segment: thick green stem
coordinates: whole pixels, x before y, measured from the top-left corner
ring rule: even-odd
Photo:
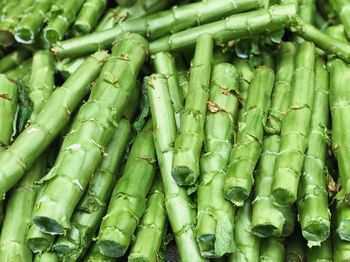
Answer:
[[[176,67],[175,60],[170,53],[161,52],[153,55],[153,63],[156,73],[163,74],[167,79],[167,84],[169,89],[169,93],[172,101],[175,112],[175,117],[177,128],[178,130],[180,127],[180,116],[184,108],[184,101],[181,89],[180,90],[179,84],[178,73]]]
[[[31,7],[23,16],[15,28],[14,36],[17,42],[25,44],[33,44],[42,28],[47,17],[47,13],[49,12],[53,0],[34,0]]]
[[[216,43],[223,44],[230,40],[245,38],[259,34],[279,30],[289,26],[295,21],[297,11],[296,10],[296,5],[291,4],[287,5],[278,5],[269,7],[269,9],[262,9],[255,11],[229,16],[222,20],[192,28],[160,38],[150,43],[150,53],[154,53],[162,51],[173,51],[188,48],[194,45],[198,37],[204,33],[211,34]],[[219,2],[212,1],[208,3]]]
[[[176,129],[174,111],[171,101],[166,79],[163,75],[157,74],[147,79],[147,87],[150,104],[154,130],[154,138],[157,156],[161,173],[165,195],[165,203],[168,217],[175,239],[180,257],[182,261],[204,261],[200,254],[195,238],[194,232],[195,222],[195,212],[185,189],[179,186],[173,178],[171,174],[174,151],[174,143],[176,136]]]
[[[25,173],[33,165],[36,160],[48,147],[54,139],[66,125],[71,117],[71,114],[80,103],[84,96],[88,93],[91,84],[97,77],[101,71],[101,67],[108,56],[107,52],[98,52],[87,59],[84,63],[60,88],[56,89],[42,109],[35,121],[21,133],[7,151],[3,152],[0,157],[0,196],[5,193],[18,182]]]
[[[284,243],[284,239],[274,238],[275,237],[271,237],[261,241],[260,250],[260,254],[259,261],[262,262],[283,262],[284,260],[285,250]]]
[[[127,33],[118,38],[113,48],[111,56],[106,63],[92,91],[88,100],[80,109],[75,119],[71,130],[64,140],[57,160],[54,166],[42,180],[44,191],[41,198],[37,200],[33,215],[33,223],[39,227],[43,232],[53,234],[63,234],[65,229],[70,228],[70,220],[74,210],[88,185],[93,173],[101,162],[105,148],[111,139],[136,84],[136,79],[143,63],[147,52],[147,41],[137,34]],[[61,188],[66,188],[66,193],[62,195]]]
[[[18,184],[16,188],[8,195],[8,199],[6,207],[6,211],[0,237],[0,261],[31,261],[32,253],[30,249],[25,242],[27,229],[30,225],[32,212],[36,196],[36,192],[33,184],[44,175],[46,171],[46,159],[44,155],[41,159],[40,157],[37,162],[26,175]],[[18,213],[19,209],[21,213]]]
[[[207,105],[209,94],[209,87],[211,71],[211,62],[213,47],[213,42],[211,36],[206,34],[199,37],[194,56],[193,64],[190,71],[189,90],[186,99],[185,107],[182,112],[180,121],[181,125],[180,129],[175,141],[175,152],[173,161],[172,176],[179,185],[193,185],[196,181],[199,175],[199,160],[204,138],[204,128]]]
[[[166,224],[166,220],[165,199],[164,191],[160,174],[158,174],[148,196],[147,206],[141,221],[138,227],[136,234],[136,240],[134,244],[131,249],[128,259],[129,262],[148,261],[157,261],[160,257],[160,249],[165,233]]]
[[[327,181],[325,162],[327,153],[327,149],[328,139],[327,134],[329,107],[328,99],[329,89],[329,75],[326,67],[325,62],[322,58],[318,57],[316,61],[315,70],[315,74],[314,97],[311,120],[310,129],[308,136],[308,143],[302,173],[299,184],[298,201],[299,220],[301,225],[303,237],[308,241],[308,246],[318,245],[329,237],[330,231],[330,214],[328,208],[328,194],[326,185]]]
[[[85,1],[83,0],[77,0],[73,1],[69,0],[62,0],[56,2],[57,6],[55,8],[59,10],[55,16],[53,12],[53,15],[49,20],[47,25],[44,29],[44,36],[47,41],[51,43],[55,43],[58,41],[62,40],[65,34],[68,30],[71,24],[75,21],[77,13],[78,13],[81,7]]]
[[[83,4],[81,9],[74,23],[73,28],[77,33],[82,34],[86,34],[92,31],[95,27],[99,19],[103,13],[105,9],[107,4],[107,0],[86,0]]]
[[[234,249],[234,209],[229,201],[225,200],[223,189],[226,168],[229,161],[229,157],[233,142],[234,128],[238,107],[239,74],[236,68],[229,64],[224,63],[213,66],[210,88],[210,93],[205,124],[205,152],[201,159],[201,174],[197,197],[198,199],[198,207],[196,235],[199,246],[202,256],[207,257],[220,257],[227,253],[232,253]]]
[[[313,44],[309,42],[305,42],[299,45],[295,59],[295,68],[292,85],[290,105],[288,112],[282,122],[281,133],[281,139],[280,152],[276,160],[273,182],[272,183],[272,196],[275,202],[282,206],[287,206],[293,204],[297,199],[298,186],[304,160],[304,154],[307,144],[307,138],[310,128],[310,124],[313,101],[314,87],[315,48]]]
[[[265,0],[222,0],[220,1],[198,2],[180,6],[142,18],[129,20],[119,24],[111,29],[72,39],[57,43],[53,49],[57,56],[64,58],[85,55],[100,49],[107,48],[111,46],[117,36],[124,32],[133,32],[141,34],[149,38],[154,39],[167,34],[183,30],[198,24],[202,24],[219,19],[229,14],[238,13],[264,6]],[[277,21],[282,24],[278,28],[283,27],[284,22],[289,14],[293,16],[296,12],[295,8],[291,7],[276,12],[277,17],[273,20],[277,26]],[[263,12],[265,20],[271,21],[267,12]],[[196,40],[204,31],[194,37],[192,43],[195,44]],[[166,51],[166,49],[156,51],[153,47],[152,53],[156,53],[160,51]],[[244,28],[248,25],[245,23]],[[240,22],[236,20],[234,23]],[[263,18],[260,15],[259,19]],[[162,44],[165,41],[161,40]],[[258,25],[260,28],[260,21]]]
[[[98,245],[97,245],[96,242],[92,243],[89,250],[87,254],[84,258],[84,261],[89,262],[118,262],[119,260],[115,258],[107,257],[100,254]]]
[[[262,148],[264,129],[263,123],[265,122],[270,103],[270,99],[273,87],[274,79],[274,72],[268,67],[261,66],[255,70],[255,75],[249,87],[247,102],[245,106],[245,111],[239,120],[237,140],[231,151],[230,161],[226,172],[225,183],[224,187],[225,197],[237,206],[242,206],[245,200],[249,197],[252,186],[254,182],[253,172],[258,161]]]
[[[350,242],[340,239],[340,238],[337,234],[333,234],[333,261],[336,262],[347,262],[350,256]]]
[[[29,51],[25,49],[22,48],[14,51],[3,57],[0,61],[0,73],[8,72],[9,70],[13,69],[18,66],[26,59],[31,55]]]
[[[237,213],[235,217],[235,232],[234,232],[236,247],[236,251],[230,255],[228,261],[233,262],[241,261],[244,262],[258,262],[260,253],[260,239],[251,233],[251,220],[252,214],[251,205],[251,201],[247,200],[243,206],[239,208]]]
[[[314,24],[316,12],[316,8],[315,1],[317,0],[301,0],[298,2],[300,2],[298,7],[299,11],[299,15],[303,20],[305,23],[310,24]]]
[[[34,262],[59,262],[59,259],[57,255],[53,252],[43,252],[45,253],[40,253],[35,255]]]
[[[181,70],[179,71],[178,72],[179,86],[181,90],[182,95],[185,102],[188,93],[189,83],[189,75],[188,71],[185,71]]]
[[[116,173],[125,151],[127,145],[130,132],[130,124],[128,120],[121,119],[110,143],[108,145],[105,156],[100,165],[95,172],[89,186],[81,199],[72,216],[71,221],[71,228],[62,236],[57,240],[54,246],[54,250],[59,253],[60,257],[65,261],[77,261],[87,250],[101,222],[102,218],[105,214],[107,205],[111,195],[112,191],[117,179]]]
[[[54,236],[52,235],[41,232],[39,228],[33,224],[31,224],[28,231],[26,238],[26,243],[29,247],[33,253],[40,253],[45,252],[50,250],[54,242]],[[40,196],[40,191],[37,198],[37,200]]]
[[[86,58],[84,57],[80,57],[82,58],[71,59],[67,58],[56,62],[55,64],[57,71],[59,71],[61,76],[65,79],[69,78],[84,62]]]
[[[152,129],[152,122],[150,119],[143,130],[138,134],[132,147],[126,165],[124,169],[123,174],[114,189],[109,203],[107,212],[102,221],[97,239],[97,243],[101,254],[110,257],[120,257],[125,254],[131,242],[133,234],[146,207],[146,198],[152,184],[155,173],[155,165],[156,159]]]
[[[315,246],[311,248],[308,248],[306,252],[306,261],[311,262],[331,262],[336,261],[338,260],[333,260],[333,252],[332,241],[331,237],[330,237],[320,244],[320,246]]]
[[[350,18],[349,14],[350,10],[350,1],[346,0],[329,0],[330,3],[334,9],[341,22],[344,26],[347,37],[350,38]]]

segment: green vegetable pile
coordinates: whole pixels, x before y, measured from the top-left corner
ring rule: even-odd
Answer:
[[[0,196],[0,262],[108,261],[151,262],[163,261],[298,262],[345,262],[350,260],[350,0],[115,0],[0,0]],[[175,243],[177,255],[168,256]]]

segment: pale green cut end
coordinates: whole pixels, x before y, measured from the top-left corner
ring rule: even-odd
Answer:
[[[49,250],[51,246],[51,243],[44,238],[33,238],[31,239],[27,239],[26,243],[32,251],[34,253],[41,253],[41,252]]]
[[[182,185],[188,186],[192,185],[196,182],[196,178],[193,171],[189,168],[185,166],[176,166],[178,167],[174,167],[172,171],[172,175],[177,184]]]
[[[33,43],[35,39],[34,34],[30,29],[21,27],[23,28],[21,28],[17,29],[15,33],[15,38],[17,42],[25,44],[29,44]]]
[[[338,234],[341,239],[346,241],[350,241],[350,219],[345,219],[347,220],[343,220],[339,223],[339,227],[337,229]]]
[[[283,188],[278,188],[273,191],[272,194],[273,201],[280,206],[287,206],[291,205],[295,202],[295,198],[294,198],[292,193],[289,191]]]
[[[60,235],[64,234],[64,227],[58,223],[53,219],[47,217],[41,216],[37,216],[33,218],[33,222],[42,232],[53,235]]]
[[[249,194],[247,190],[241,187],[233,187],[225,191],[225,198],[227,199],[237,206],[243,206],[245,201],[249,196]]]
[[[120,244],[114,241],[110,240],[101,240],[103,241],[98,241],[98,247],[101,254],[108,257],[121,257],[125,254],[126,250],[126,247],[121,246]]]
[[[206,234],[198,237],[197,236],[197,241],[199,246],[200,252],[203,257],[214,257],[215,255],[215,244],[216,238],[214,234]]]

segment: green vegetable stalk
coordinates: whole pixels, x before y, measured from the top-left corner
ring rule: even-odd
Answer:
[[[15,26],[14,36],[17,42],[25,44],[33,44],[41,30],[45,21],[47,18],[47,14],[51,7],[53,0],[34,0],[31,6],[28,10],[22,17],[18,24]]]
[[[18,49],[8,54],[2,58],[0,60],[0,73],[4,73],[9,71],[10,70],[15,68],[18,66],[25,60],[30,56],[30,52],[28,50],[24,49]]]
[[[52,247],[54,240],[54,236],[52,235],[41,232],[39,228],[33,224],[30,224],[28,232],[26,238],[26,243],[29,247],[33,253],[40,253],[48,251]],[[37,200],[40,196],[40,190],[37,197]]]
[[[235,232],[234,232],[236,247],[236,251],[230,255],[228,261],[233,262],[239,261],[250,262],[258,262],[260,253],[260,239],[251,233],[251,218],[252,214],[251,205],[252,204],[250,200],[247,200],[242,207],[239,208],[235,217]]]
[[[336,262],[347,262],[347,261],[350,256],[350,242],[340,239],[340,238],[337,234],[333,234],[333,261]]]
[[[334,9],[341,22],[344,26],[347,37],[350,38],[350,18],[349,14],[350,6],[350,1],[346,0],[330,0],[329,2]]]
[[[298,202],[299,219],[304,237],[308,242],[308,246],[318,245],[329,237],[330,231],[330,214],[328,208],[328,194],[326,186],[327,180],[325,172],[325,163],[327,151],[327,142],[328,144],[327,134],[329,107],[328,101],[329,87],[329,76],[323,59],[319,57],[316,59],[315,72],[316,75],[314,89],[314,100],[311,119],[310,129],[308,137],[308,144],[299,185]]]
[[[338,260],[333,260],[333,253],[332,240],[330,236],[328,239],[327,239],[318,246],[313,246],[312,248],[308,248],[306,252],[306,260],[309,262],[331,262],[336,261]]]
[[[136,236],[136,240],[134,244],[131,249],[128,259],[129,262],[146,261],[157,261],[160,257],[160,249],[164,237],[166,226],[166,221],[165,198],[164,191],[161,179],[160,174],[158,174],[155,180],[152,188],[148,196],[147,206],[135,236]]]
[[[146,79],[148,94],[151,110],[153,125],[154,139],[157,156],[163,183],[165,195],[165,202],[167,214],[175,239],[179,255],[182,261],[204,261],[200,254],[195,238],[194,231],[196,217],[193,207],[185,189],[179,186],[173,178],[171,174],[174,151],[174,143],[176,135],[176,129],[174,111],[171,101],[166,79],[162,74],[156,74]]]
[[[69,0],[61,0],[55,2],[56,5],[51,9],[58,9],[53,11],[52,10],[52,14],[49,20],[47,25],[44,29],[44,36],[46,40],[51,43],[54,43],[58,41],[62,40],[65,34],[68,30],[70,26],[75,20],[77,14],[85,1],[86,0],[77,0],[73,1]]]
[[[180,185],[193,185],[196,181],[199,175],[199,160],[204,138],[204,128],[207,105],[209,94],[209,89],[211,70],[211,62],[213,47],[213,42],[211,36],[207,34],[200,36],[198,39],[194,56],[193,64],[190,71],[189,88],[184,109],[183,110],[180,121],[181,125],[180,129],[175,141],[174,157],[173,162],[172,175],[175,181]]]
[[[274,72],[268,67],[261,66],[255,70],[255,76],[252,81],[249,88],[247,102],[245,106],[245,111],[239,120],[237,140],[232,149],[229,164],[227,168],[224,187],[225,197],[237,206],[242,206],[245,200],[249,197],[252,186],[254,182],[253,173],[261,152],[264,131],[263,124],[265,121],[270,104],[270,97],[272,92],[274,80]]]
[[[65,229],[70,228],[70,220],[74,210],[88,185],[93,173],[101,162],[104,153],[104,149],[110,141],[132,93],[136,85],[136,78],[145,58],[147,50],[147,43],[143,37],[132,33],[126,33],[118,38],[113,48],[111,56],[106,63],[87,102],[81,107],[75,119],[71,130],[64,140],[57,160],[53,168],[42,180],[44,188],[42,196],[37,200],[33,215],[33,223],[46,233],[55,234],[63,234]],[[62,195],[61,188],[66,188],[66,193]]]
[[[275,237],[271,237],[261,241],[260,250],[260,254],[259,261],[262,262],[283,262],[284,260],[285,249],[284,244],[284,239],[274,238]]]
[[[150,119],[143,130],[138,134],[132,147],[126,165],[124,169],[123,174],[114,189],[109,203],[107,212],[102,221],[97,239],[97,243],[101,254],[110,257],[120,257],[125,254],[131,242],[133,234],[146,207],[146,200],[147,194],[151,187],[155,173],[155,151],[152,132],[152,122]]]
[[[53,252],[43,252],[45,253],[40,253],[35,255],[35,257],[33,261],[36,262],[59,262],[59,259],[57,255]]]
[[[95,27],[99,19],[103,13],[105,9],[107,4],[107,0],[86,0],[83,4],[76,19],[74,23],[73,28],[77,33],[82,34],[86,34],[92,31]]]
[[[235,67],[226,63],[221,63],[213,66],[210,88],[210,93],[205,124],[205,152],[200,161],[201,167],[201,174],[197,197],[198,201],[198,207],[196,236],[202,256],[207,257],[220,257],[227,253],[231,253],[234,249],[234,209],[231,203],[225,199],[223,188],[225,176],[225,172],[228,162],[233,142],[234,126],[238,108],[239,73]]]
[[[175,60],[170,53],[161,52],[156,54],[152,57],[153,59],[153,63],[156,73],[163,74],[167,79],[170,96],[174,107],[175,113],[175,117],[177,128],[178,130],[180,126],[180,116],[184,108],[183,101],[184,101],[183,97],[182,92],[179,86],[178,72],[176,68]]]
[[[0,83],[1,81],[0,90],[0,117],[1,121],[0,130],[0,152],[6,149],[10,144],[11,138],[14,131],[13,128],[17,107],[18,97],[18,92],[16,84],[10,80],[4,75],[0,73]]]
[[[91,244],[90,248],[87,254],[84,258],[84,261],[89,262],[118,262],[118,259],[104,256],[100,254],[99,249],[95,241],[93,244]]]
[[[20,134],[7,151],[3,152],[0,156],[0,195],[2,195],[15,185],[34,163],[39,156],[45,151],[54,139],[66,125],[71,117],[71,113],[80,103],[80,102],[90,89],[90,85],[100,73],[102,65],[108,56],[106,52],[102,51],[95,54],[88,58],[80,68],[59,88],[52,94],[35,120]]]
[[[238,39],[250,37],[259,34],[279,30],[294,24],[296,17],[297,10],[295,4],[288,4],[284,5],[278,5],[269,7],[269,9],[264,8],[258,10],[230,16],[218,21],[192,28],[157,39],[150,43],[150,53],[156,53],[162,51],[172,51],[181,50],[193,46],[199,36],[206,33],[211,34],[215,42],[219,44],[223,44],[228,41]],[[217,2],[215,1],[210,1],[210,3]]]
[[[281,139],[280,152],[277,157],[272,185],[272,196],[275,202],[282,206],[287,206],[293,204],[297,199],[298,184],[304,161],[304,154],[307,144],[307,138],[310,128],[310,124],[314,90],[314,82],[315,48],[313,44],[309,42],[303,42],[298,48],[295,59],[295,68],[292,85],[291,97],[289,110],[282,122],[281,133]]]
[[[71,219],[71,228],[62,236],[57,240],[54,246],[54,250],[59,253],[60,257],[65,261],[75,261],[82,257],[88,248],[97,230],[106,211],[107,204],[109,200],[117,178],[115,174],[124,154],[127,145],[130,132],[130,124],[128,120],[122,119],[118,124],[118,126],[106,150],[106,154],[100,165],[94,173],[93,177],[87,189],[75,210]]]
[[[306,23],[310,24],[314,24],[316,13],[316,3],[315,5],[316,0],[301,0],[298,2],[300,2],[298,7],[299,11],[299,15],[303,20]]]
[[[97,50],[110,47],[114,41],[116,37],[124,32],[133,32],[141,34],[149,38],[154,39],[167,34],[183,30],[190,27],[198,24],[202,24],[219,19],[229,14],[238,13],[262,7],[266,4],[266,0],[222,0],[220,1],[209,1],[197,2],[179,6],[176,8],[172,8],[143,18],[128,20],[117,25],[111,29],[64,41],[57,43],[53,48],[54,53],[61,58],[81,56],[88,54]],[[294,7],[278,9],[274,15],[278,15],[278,19],[274,18],[275,25],[278,20],[281,25],[277,28],[283,28],[284,20],[291,15],[293,16],[296,11]],[[200,34],[196,34],[195,38],[191,37],[193,39],[192,44],[195,44],[197,37],[206,32],[201,32]],[[160,51],[166,51],[166,49],[156,51],[153,47],[152,53],[156,53]],[[283,12],[282,18],[279,17],[281,11]],[[265,17],[268,13],[264,12]],[[162,43],[167,40],[161,40]],[[247,26],[244,23],[244,28]]]

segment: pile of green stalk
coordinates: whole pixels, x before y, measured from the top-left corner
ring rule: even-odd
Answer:
[[[350,0],[59,0],[0,0],[0,196],[0,262],[110,261],[149,262],[167,261],[294,262],[350,262],[350,21]]]

